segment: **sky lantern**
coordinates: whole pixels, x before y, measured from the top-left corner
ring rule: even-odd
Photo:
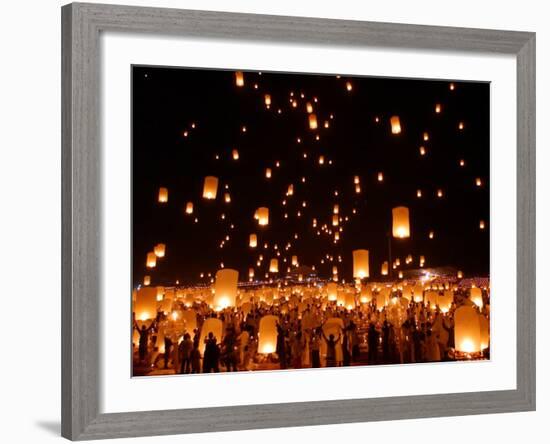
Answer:
[[[264,102],[267,107],[269,108],[271,104],[271,95],[269,94],[265,94],[264,98]]]
[[[258,247],[257,246],[257,235],[255,234],[250,234],[249,239],[249,247],[254,248]]]
[[[383,182],[384,178],[384,176],[382,172],[378,172],[377,177],[378,182]]]
[[[458,279],[462,279],[463,277],[463,273],[460,269],[457,273],[457,277]]]
[[[381,266],[381,275],[383,276],[387,276],[388,274],[389,269],[389,265],[388,261],[384,261]]]
[[[347,81],[346,84],[346,90],[349,92],[351,92],[353,88],[352,83],[349,81]]]
[[[332,302],[337,300],[337,296],[338,288],[337,284],[335,282],[331,282],[327,284],[327,292],[328,300]]]
[[[437,303],[440,309],[443,313],[447,313],[450,309],[454,299],[453,292],[450,290],[445,290],[443,294],[438,295],[437,299]]]
[[[475,183],[477,187],[481,187],[482,185],[482,181],[480,177],[478,177],[475,179]]]
[[[465,129],[464,128],[464,124],[461,120],[458,125],[458,129],[461,130]]]
[[[426,148],[424,146],[420,146],[419,151],[420,155],[423,156],[426,154]]]
[[[355,192],[356,194],[360,194],[361,192],[361,188],[360,184],[356,184],[355,187]]]
[[[205,345],[205,339],[208,337],[209,333],[213,333],[213,335],[216,339],[218,344],[220,344],[222,340],[223,330],[223,324],[221,320],[216,318],[208,318],[204,320],[201,329],[199,343],[199,349],[201,353],[201,356],[204,356]]]
[[[298,257],[295,255],[293,255],[291,259],[291,262],[293,266],[297,267],[298,265]]]
[[[476,353],[481,351],[481,332],[478,312],[474,307],[463,305],[465,306],[458,307],[454,314],[455,324],[454,336],[455,334],[455,349],[464,353]]]
[[[455,87],[455,84],[451,82],[449,85],[449,89],[452,91],[454,91]]]
[[[274,315],[268,315],[264,316],[260,319],[258,331],[258,353],[265,354],[275,353],[276,349],[277,341],[277,331],[278,317]]]
[[[489,332],[490,328],[489,321],[484,315],[480,314],[479,313],[480,331],[480,346],[481,352],[489,347]]]
[[[419,259],[419,266],[422,267],[424,266],[425,262],[425,258],[422,254]]]
[[[237,87],[243,87],[244,85],[244,76],[243,72],[239,71],[236,71],[235,74],[235,83]]]
[[[157,257],[154,252],[151,252],[147,253],[146,261],[146,265],[148,268],[152,268],[156,267],[156,261]]]
[[[158,197],[158,202],[161,203],[167,203],[168,201],[168,189],[165,187],[161,187],[159,188]]]
[[[157,312],[157,289],[153,287],[143,287],[137,290],[136,294],[136,298],[133,307],[133,312],[134,310],[136,320],[143,321],[156,318]]]
[[[338,215],[339,213],[339,206],[338,204],[334,204],[333,209],[333,213],[334,215]]]
[[[365,249],[359,249],[353,251],[353,277],[356,278],[361,279],[369,277],[369,251]]]
[[[470,289],[469,293],[469,299],[480,309],[484,308],[483,307],[483,303],[482,292],[480,288],[475,287]]]
[[[185,210],[186,214],[193,214],[193,202],[187,202]]]
[[[287,196],[292,196],[294,191],[293,183],[292,185],[291,183],[288,187],[287,192]]]
[[[217,310],[235,306],[236,299],[237,295],[238,271],[230,268],[224,268],[217,271],[215,278],[213,306]]]
[[[224,193],[224,199],[225,203],[229,203],[231,202],[231,198],[229,193],[225,192],[227,193]]]
[[[422,302],[423,300],[423,286],[420,284],[418,284],[413,287],[413,296],[414,302]]]
[[[165,244],[159,243],[154,248],[154,254],[159,258],[161,258],[165,256],[166,247]]]
[[[435,106],[435,111],[437,114],[441,113],[441,104],[437,103]]]
[[[272,172],[271,168],[266,168],[265,173],[265,177],[268,178],[268,179],[272,177]]]
[[[269,209],[266,207],[259,207],[257,211],[257,216],[258,224],[261,226],[267,226],[269,223]]]
[[[479,225],[480,230],[484,230],[485,228],[485,222],[484,220],[480,220]]]
[[[325,159],[323,155],[320,155],[318,161],[319,165],[323,165],[325,161]]]
[[[309,102],[307,102],[306,105],[306,110],[308,114],[311,114],[313,111],[313,107],[311,103]]]
[[[416,193],[417,197],[420,198],[422,197],[422,190],[420,189],[418,189]]]
[[[359,302],[363,304],[370,303],[372,300],[372,290],[370,286],[366,285],[365,285],[361,287]]]
[[[309,114],[308,118],[309,128],[312,130],[314,130],[318,128],[318,124],[316,114],[312,114]]]
[[[279,272],[278,263],[278,259],[275,258],[270,260],[269,272],[272,273],[277,273]]]
[[[428,132],[424,132],[423,135],[423,139],[424,141],[428,141],[429,139],[429,134]]]
[[[430,238],[428,239],[433,239],[435,235],[434,231],[429,231],[428,237]]]
[[[254,268],[252,267],[250,267],[248,271],[248,275],[250,279],[254,278]]]
[[[146,286],[150,285],[151,281],[151,277],[149,275],[145,275],[143,281],[143,285]]]
[[[332,226],[338,226],[339,224],[339,219],[338,215],[334,214],[332,217]]]
[[[437,193],[437,197],[439,198],[442,198],[443,196],[443,191],[442,189],[438,189],[436,195]]]
[[[402,130],[399,116],[392,116],[390,119],[391,129],[391,133],[394,134],[400,134]]]
[[[392,227],[392,231],[393,237],[402,239],[411,237],[410,236],[409,209],[406,207],[402,206],[400,207],[396,207],[392,209],[392,220],[393,222]]]
[[[465,161],[464,159],[460,159],[459,161],[459,165],[462,167],[466,166],[465,165]]]
[[[213,176],[206,176],[204,180],[203,193],[203,198],[211,200],[215,199],[217,194],[218,182],[218,178]]]
[[[237,149],[233,149],[232,152],[232,156],[233,160],[239,160],[239,151]]]

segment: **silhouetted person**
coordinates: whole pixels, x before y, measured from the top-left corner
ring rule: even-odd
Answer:
[[[205,349],[203,363],[203,373],[209,373],[212,371],[219,372],[219,348],[217,344],[217,340],[212,332],[208,332],[208,336],[205,340]]]
[[[191,354],[193,347],[193,342],[189,334],[186,332],[179,346],[179,357],[181,364],[180,373],[185,374],[190,373],[192,365],[191,360]]]

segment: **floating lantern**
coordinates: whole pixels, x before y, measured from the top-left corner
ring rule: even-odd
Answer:
[[[382,172],[378,172],[377,177],[378,182],[382,182],[384,179],[383,173]]]
[[[273,315],[264,316],[260,319],[258,331],[258,347],[257,352],[263,354],[268,354],[276,352],[277,338],[277,331],[278,317]]]
[[[313,111],[313,107],[311,103],[309,102],[307,102],[306,105],[306,110],[308,114],[311,114]]]
[[[455,346],[456,350],[466,353],[476,353],[481,351],[481,332],[478,311],[470,306],[462,306],[456,309],[454,316],[455,322],[455,328],[454,332],[455,338]]]
[[[437,298],[437,304],[440,308],[441,312],[446,313],[449,311],[452,305],[454,299],[453,292],[450,290],[445,290],[443,294],[439,294]]]
[[[392,116],[390,119],[391,129],[391,133],[394,134],[400,134],[402,130],[401,127],[399,116]]]
[[[238,71],[236,72],[235,73],[235,82],[237,87],[243,87],[244,85],[244,77],[243,72],[239,71]]]
[[[346,90],[349,92],[351,92],[353,88],[352,83],[349,81],[347,81],[346,84]]]
[[[223,330],[223,324],[221,320],[216,318],[206,318],[202,324],[199,342],[199,349],[202,356],[204,356],[205,345],[205,340],[211,332],[216,339],[218,344],[220,344],[222,340]]]
[[[484,230],[485,228],[485,222],[484,220],[480,220],[479,225],[480,230]]]
[[[267,107],[269,108],[271,104],[271,96],[269,94],[265,94],[264,98],[264,102]]]
[[[338,204],[334,204],[333,209],[333,213],[334,215],[338,215],[339,213],[339,206]]]
[[[480,309],[484,308],[483,307],[483,303],[482,292],[480,288],[475,287],[470,289],[469,299]]]
[[[465,166],[465,161],[464,159],[460,159],[459,164],[462,168],[463,167]]]
[[[165,244],[159,243],[161,244],[157,244],[154,248],[154,254],[159,258],[161,258],[165,256],[166,247]]]
[[[156,265],[156,261],[157,257],[154,252],[149,252],[148,254],[147,252],[146,265],[149,268],[154,268]]]
[[[423,139],[424,141],[428,141],[429,140],[429,136],[428,132],[424,132],[423,135]]]
[[[332,216],[332,226],[338,226],[339,224],[339,219],[338,214],[337,216],[336,214]]]
[[[399,279],[403,279],[403,271],[399,271],[398,275]]]
[[[455,84],[454,83],[450,83],[449,85],[449,89],[452,91],[454,91],[455,87]]]
[[[269,272],[272,273],[278,273],[279,270],[278,265],[278,259],[271,259],[269,268]]]
[[[409,211],[407,207],[396,207],[392,209],[392,217],[393,221],[392,230],[393,237],[402,239],[410,237]]]
[[[272,177],[272,172],[271,168],[266,168],[265,173],[265,177],[268,178],[268,179]]]
[[[459,270],[457,273],[457,277],[458,279],[462,279],[463,277],[463,272]]]
[[[311,114],[308,116],[309,128],[312,130],[314,130],[318,128],[317,118],[315,114]]]
[[[361,279],[369,277],[369,251],[365,249],[359,249],[353,251],[353,277],[356,278]]]
[[[231,198],[229,193],[225,192],[227,193],[224,193],[224,199],[225,203],[229,203],[231,202]]]
[[[187,215],[188,214],[192,214],[193,212],[193,202],[187,202],[185,211]]]
[[[442,189],[438,189],[437,192],[437,196],[438,198],[442,198],[443,196],[443,191]]]
[[[296,255],[293,255],[291,259],[291,262],[293,266],[297,267],[298,265],[298,259]]]
[[[253,278],[254,276],[254,268],[250,267],[248,271],[248,274],[249,278]]]
[[[477,187],[481,187],[482,186],[482,182],[481,177],[480,179],[479,177],[475,179],[475,183]]]
[[[149,275],[145,275],[143,281],[143,285],[146,286],[150,285],[151,281],[151,277]]]
[[[418,198],[421,198],[422,196],[422,191],[419,189],[418,189],[416,194]]]
[[[269,223],[269,209],[265,207],[261,207],[257,209],[257,213],[258,224],[261,226],[267,226]]]
[[[435,106],[435,112],[439,114],[441,111],[441,104],[437,103]]]
[[[325,161],[325,159],[323,155],[320,155],[318,161],[319,165],[323,165]]]
[[[231,307],[235,306],[237,294],[237,286],[239,274],[237,270],[226,268],[217,271],[215,278],[213,306],[216,310],[220,310],[231,306]]]
[[[164,187],[160,187],[159,189],[158,196],[158,202],[161,203],[167,203],[168,201],[168,189]]]
[[[354,184],[358,184],[360,183],[360,179],[359,176],[355,175],[357,176],[354,176]]]
[[[362,286],[361,288],[359,301],[361,302],[359,303],[365,304],[370,303],[372,300],[372,291],[370,286]]]
[[[203,198],[206,199],[212,200],[216,198],[218,185],[218,178],[213,176],[208,176],[204,178],[203,194]]]
[[[257,235],[255,234],[250,234],[249,239],[249,247],[254,248],[258,247],[257,246]]]
[[[426,150],[424,146],[420,146],[419,151],[421,156],[424,156],[426,154]]]
[[[239,153],[237,149],[233,149],[232,152],[232,156],[233,160],[238,160],[239,158]]]
[[[332,302],[337,300],[338,287],[336,283],[332,282],[331,282],[327,284],[327,290],[328,300]]]
[[[425,262],[425,258],[424,256],[420,256],[419,262],[419,266],[422,267],[424,266]]]
[[[136,295],[135,301],[133,304],[133,311],[134,311],[136,320],[143,321],[155,318],[157,313],[157,289],[153,287],[143,287],[137,290]]]
[[[464,124],[461,120],[461,122],[459,122],[458,127],[459,130],[463,130],[464,128]]]
[[[413,298],[414,302],[422,302],[423,300],[423,286],[419,284],[418,284],[414,286],[413,291]]]
[[[434,237],[434,231],[430,231],[428,235],[429,239],[433,239]]]
[[[384,261],[382,264],[381,269],[381,275],[386,276],[388,275],[389,269],[389,265],[388,261]]]

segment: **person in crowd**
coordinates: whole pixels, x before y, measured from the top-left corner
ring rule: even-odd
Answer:
[[[323,332],[323,337],[326,343],[327,348],[326,355],[326,367],[335,367],[337,364],[336,347],[340,340],[341,334],[340,334],[335,338],[334,334],[329,334],[328,339]]]
[[[191,372],[192,365],[191,358],[191,353],[193,349],[193,342],[189,333],[185,333],[181,342],[178,349],[179,355],[179,359],[181,364],[180,373],[183,374],[187,374]]]
[[[155,325],[155,321],[151,322],[151,324],[147,327],[144,322],[140,328],[134,319],[134,328],[138,331],[139,335],[139,343],[138,352],[140,364],[144,364],[148,354],[148,350],[149,338],[150,332],[154,329]]]
[[[368,330],[368,360],[369,364],[376,364],[378,361],[378,354],[379,334],[374,323],[370,322]]]
[[[321,338],[319,329],[313,329],[310,343],[311,359],[311,364],[312,368],[320,368],[321,364],[320,359],[320,354]]]
[[[209,332],[207,338],[205,338],[205,348],[203,362],[203,373],[219,372],[219,363],[220,351],[218,346],[216,337],[214,336],[213,332]]]

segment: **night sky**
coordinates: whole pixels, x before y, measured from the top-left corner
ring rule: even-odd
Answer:
[[[418,268],[418,255],[425,255],[425,267],[454,266],[469,276],[489,274],[489,118],[490,84],[463,82],[438,81],[300,74],[244,72],[244,87],[236,87],[234,71],[134,66],[132,72],[133,146],[132,150],[133,284],[142,284],[144,275],[151,275],[152,285],[208,283],[208,278],[199,279],[199,273],[217,272],[222,261],[225,267],[238,269],[240,282],[248,279],[248,267],[254,267],[257,277],[263,278],[275,253],[274,244],[280,249],[279,270],[285,273],[292,255],[297,255],[301,265],[315,265],[320,277],[330,277],[333,264],[338,266],[340,279],[352,281],[352,250],[362,248],[370,250],[370,279],[378,278],[382,261],[388,260],[388,235],[391,231],[391,208],[406,205],[410,210],[411,238],[392,240],[392,256],[404,262],[405,256],[412,253],[413,263],[401,269]],[[336,245],[331,235],[316,233],[325,222],[330,230],[333,204],[339,204],[341,217],[349,216]],[[146,255],[157,243],[166,243],[166,254],[153,269],[146,269]],[[204,176],[219,177],[217,198],[213,202],[202,198]],[[257,207],[269,207],[269,226],[259,227],[253,216]],[[316,130],[308,129],[307,101],[312,103],[320,127]],[[402,133],[393,135],[389,120],[394,114],[400,117]],[[159,186],[168,188],[168,203],[158,203]],[[249,234],[258,233],[258,248],[248,248]],[[361,194],[355,194],[354,178],[360,176]],[[194,203],[193,215],[184,214],[188,200]],[[319,263],[326,254],[333,255],[335,262]],[[294,196],[285,197],[289,184],[294,184]],[[272,105],[267,109],[263,98],[270,93]],[[259,254],[265,255],[261,268],[255,266]],[[272,168],[272,179],[265,179],[265,168]],[[224,203],[225,191],[230,192],[231,204]],[[232,149],[239,151],[239,160],[232,160]],[[384,172],[384,182],[377,182],[377,172]],[[220,250],[220,242],[229,234],[230,238]],[[444,190],[443,199],[436,196],[438,189]],[[480,220],[485,220],[486,230],[480,230]],[[429,141],[423,141],[423,132],[429,132]],[[320,154],[325,158],[324,166],[318,163]],[[290,99],[297,99],[297,108],[291,106]],[[437,103],[441,104],[441,113],[434,112]],[[427,151],[423,157],[419,151],[422,145]],[[313,228],[312,219],[317,218],[317,228]],[[483,186],[475,186],[479,176]],[[293,247],[284,249],[289,241]]]

